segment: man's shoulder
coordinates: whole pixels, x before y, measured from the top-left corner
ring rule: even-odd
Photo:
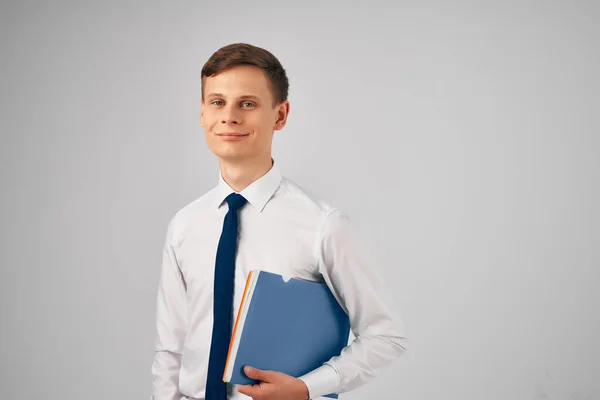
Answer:
[[[210,209],[211,206],[217,207],[217,205],[214,201],[216,196],[218,192],[218,186],[216,186],[211,189],[202,195],[189,202],[179,209],[174,215],[174,217],[184,218],[190,214],[202,213]]]
[[[334,205],[305,187],[289,179],[284,177],[281,186],[285,195],[290,197],[293,201],[288,205],[297,210],[304,210],[303,216],[306,221],[313,224],[319,233],[326,236],[335,234],[349,229],[350,218],[346,211],[341,208]]]
[[[330,202],[311,190],[289,178],[283,176],[281,185],[281,189],[284,195],[288,196],[300,207],[304,208],[306,211],[314,213],[319,217],[323,218],[335,211],[342,211],[337,207],[336,207]]]
[[[173,213],[169,223],[169,229],[174,232],[180,233],[186,229],[186,225],[191,221],[198,221],[202,220],[202,214],[205,213],[213,207],[217,207],[215,195],[217,195],[218,187],[216,186],[207,192],[184,205]]]

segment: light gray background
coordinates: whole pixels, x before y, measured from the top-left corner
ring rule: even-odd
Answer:
[[[245,41],[271,50],[289,73],[291,110],[287,127],[275,135],[274,155],[284,174],[349,213],[407,328],[411,351],[367,385],[343,396],[346,400],[371,399],[600,399],[599,192],[599,4],[594,2],[437,2],[336,4],[229,2],[14,2],[0,7],[2,182],[0,399],[147,399],[151,391],[155,301],[166,223],[176,211],[216,185],[217,159],[207,149],[199,122],[200,69],[208,57],[222,45]]]

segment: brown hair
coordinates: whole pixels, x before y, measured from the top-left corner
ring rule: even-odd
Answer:
[[[274,105],[287,100],[289,87],[289,83],[286,73],[279,60],[271,53],[265,49],[244,43],[235,43],[223,47],[216,51],[207,61],[204,65],[201,71],[201,82],[202,100],[204,100],[204,81],[205,77],[213,76],[233,67],[241,65],[251,65],[262,69],[266,73],[271,85],[271,91],[274,101]]]

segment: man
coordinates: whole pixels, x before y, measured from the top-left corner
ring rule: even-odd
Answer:
[[[200,120],[208,146],[217,157],[220,171],[218,185],[177,212],[168,225],[157,299],[157,333],[152,371],[155,400],[205,399],[306,400],[332,393],[342,393],[363,385],[405,351],[405,339],[382,298],[379,278],[364,260],[345,213],[312,196],[303,188],[281,175],[271,153],[273,133],[285,126],[290,109],[287,76],[278,59],[268,51],[248,44],[232,44],[219,49],[204,65],[201,73],[202,89]],[[246,375],[261,382],[255,385],[231,385],[222,381],[233,318],[237,314],[248,273],[252,268],[326,283],[350,319],[355,339],[340,354],[312,372],[297,378],[273,371],[245,369]]]

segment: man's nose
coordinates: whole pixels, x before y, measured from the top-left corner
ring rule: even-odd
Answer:
[[[230,107],[226,107],[223,111],[222,119],[222,123],[231,123],[238,124],[242,121],[241,120],[240,112],[236,107],[232,106]]]

